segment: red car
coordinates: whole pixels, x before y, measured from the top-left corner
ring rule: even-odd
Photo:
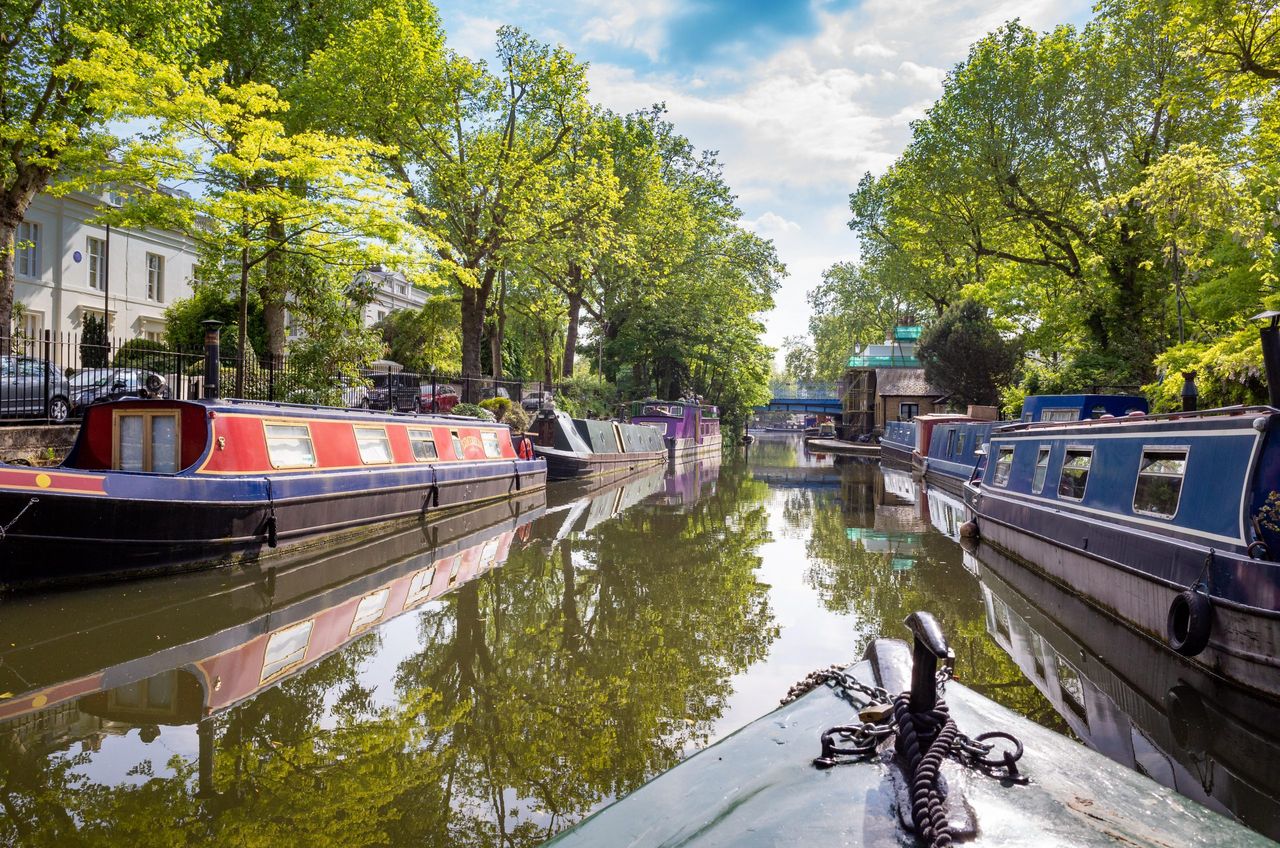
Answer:
[[[420,386],[420,393],[418,409],[422,412],[449,413],[461,400],[459,392],[455,387],[448,385],[437,385],[433,396],[431,384],[425,384]]]

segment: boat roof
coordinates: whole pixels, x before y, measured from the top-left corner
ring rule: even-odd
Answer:
[[[312,418],[347,419],[357,423],[363,421],[407,423],[436,421],[455,425],[504,427],[509,425],[467,416],[438,413],[423,414],[410,412],[382,411],[368,409],[335,407],[319,405],[220,398],[212,399],[170,400],[131,398],[123,399],[98,405],[94,407],[126,408],[138,404],[173,406],[201,407],[210,412],[243,415],[259,414],[265,417],[278,417],[282,416]]]

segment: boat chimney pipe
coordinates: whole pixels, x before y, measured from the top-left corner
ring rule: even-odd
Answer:
[[[215,400],[219,398],[220,331],[223,322],[212,319],[201,322],[205,330],[204,399]]]
[[[1280,407],[1280,311],[1267,311],[1254,316],[1254,320],[1269,319],[1269,325],[1261,329],[1261,344],[1268,389],[1270,406]]]
[[[1197,410],[1198,392],[1195,382],[1196,371],[1189,371],[1187,372],[1182,372],[1184,383],[1181,393],[1182,409],[1185,412],[1193,412]]]

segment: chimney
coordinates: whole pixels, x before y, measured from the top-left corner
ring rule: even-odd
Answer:
[[[1280,311],[1267,311],[1253,317],[1253,320],[1269,319],[1269,325],[1262,328],[1260,332],[1263,357],[1269,396],[1269,404],[1274,407],[1280,407]]]
[[[220,329],[223,322],[212,319],[201,322],[205,329],[204,399],[215,400],[219,398]]]
[[[1195,382],[1196,371],[1189,371],[1187,372],[1182,372],[1184,383],[1181,393],[1182,409],[1185,412],[1192,412],[1197,410],[1198,392]]]

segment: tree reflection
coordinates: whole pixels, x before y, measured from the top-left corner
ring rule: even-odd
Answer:
[[[887,507],[875,474],[868,474],[862,466],[849,466],[842,480],[841,508],[814,508],[812,532],[806,548],[810,565],[805,577],[828,609],[854,616],[858,621],[855,656],[860,656],[872,639],[882,636],[908,639],[903,621],[912,611],[927,610],[936,616],[957,656],[956,676],[969,687],[1046,726],[1066,732],[1065,722],[986,632],[985,613],[977,580],[961,566],[962,552],[956,543],[928,527],[914,512],[914,507]],[[869,510],[868,502],[880,505]]]
[[[167,753],[196,735],[201,755],[136,759],[123,778],[106,764],[95,774],[91,753],[68,754],[76,734],[39,740],[0,726],[0,843],[38,846],[131,844],[524,846],[537,844],[608,798],[630,791],[704,741],[725,708],[732,676],[764,656],[777,633],[765,586],[757,581],[758,549],[767,540],[766,487],[731,468],[721,474],[715,497],[673,508],[651,501],[547,548],[537,537],[509,557],[505,565],[416,611],[416,640],[412,646],[385,645],[383,631],[373,631],[279,684],[185,731],[165,727],[147,750]],[[108,717],[94,719],[102,732],[133,732]],[[388,658],[396,662],[389,683],[385,671],[367,671]]]

